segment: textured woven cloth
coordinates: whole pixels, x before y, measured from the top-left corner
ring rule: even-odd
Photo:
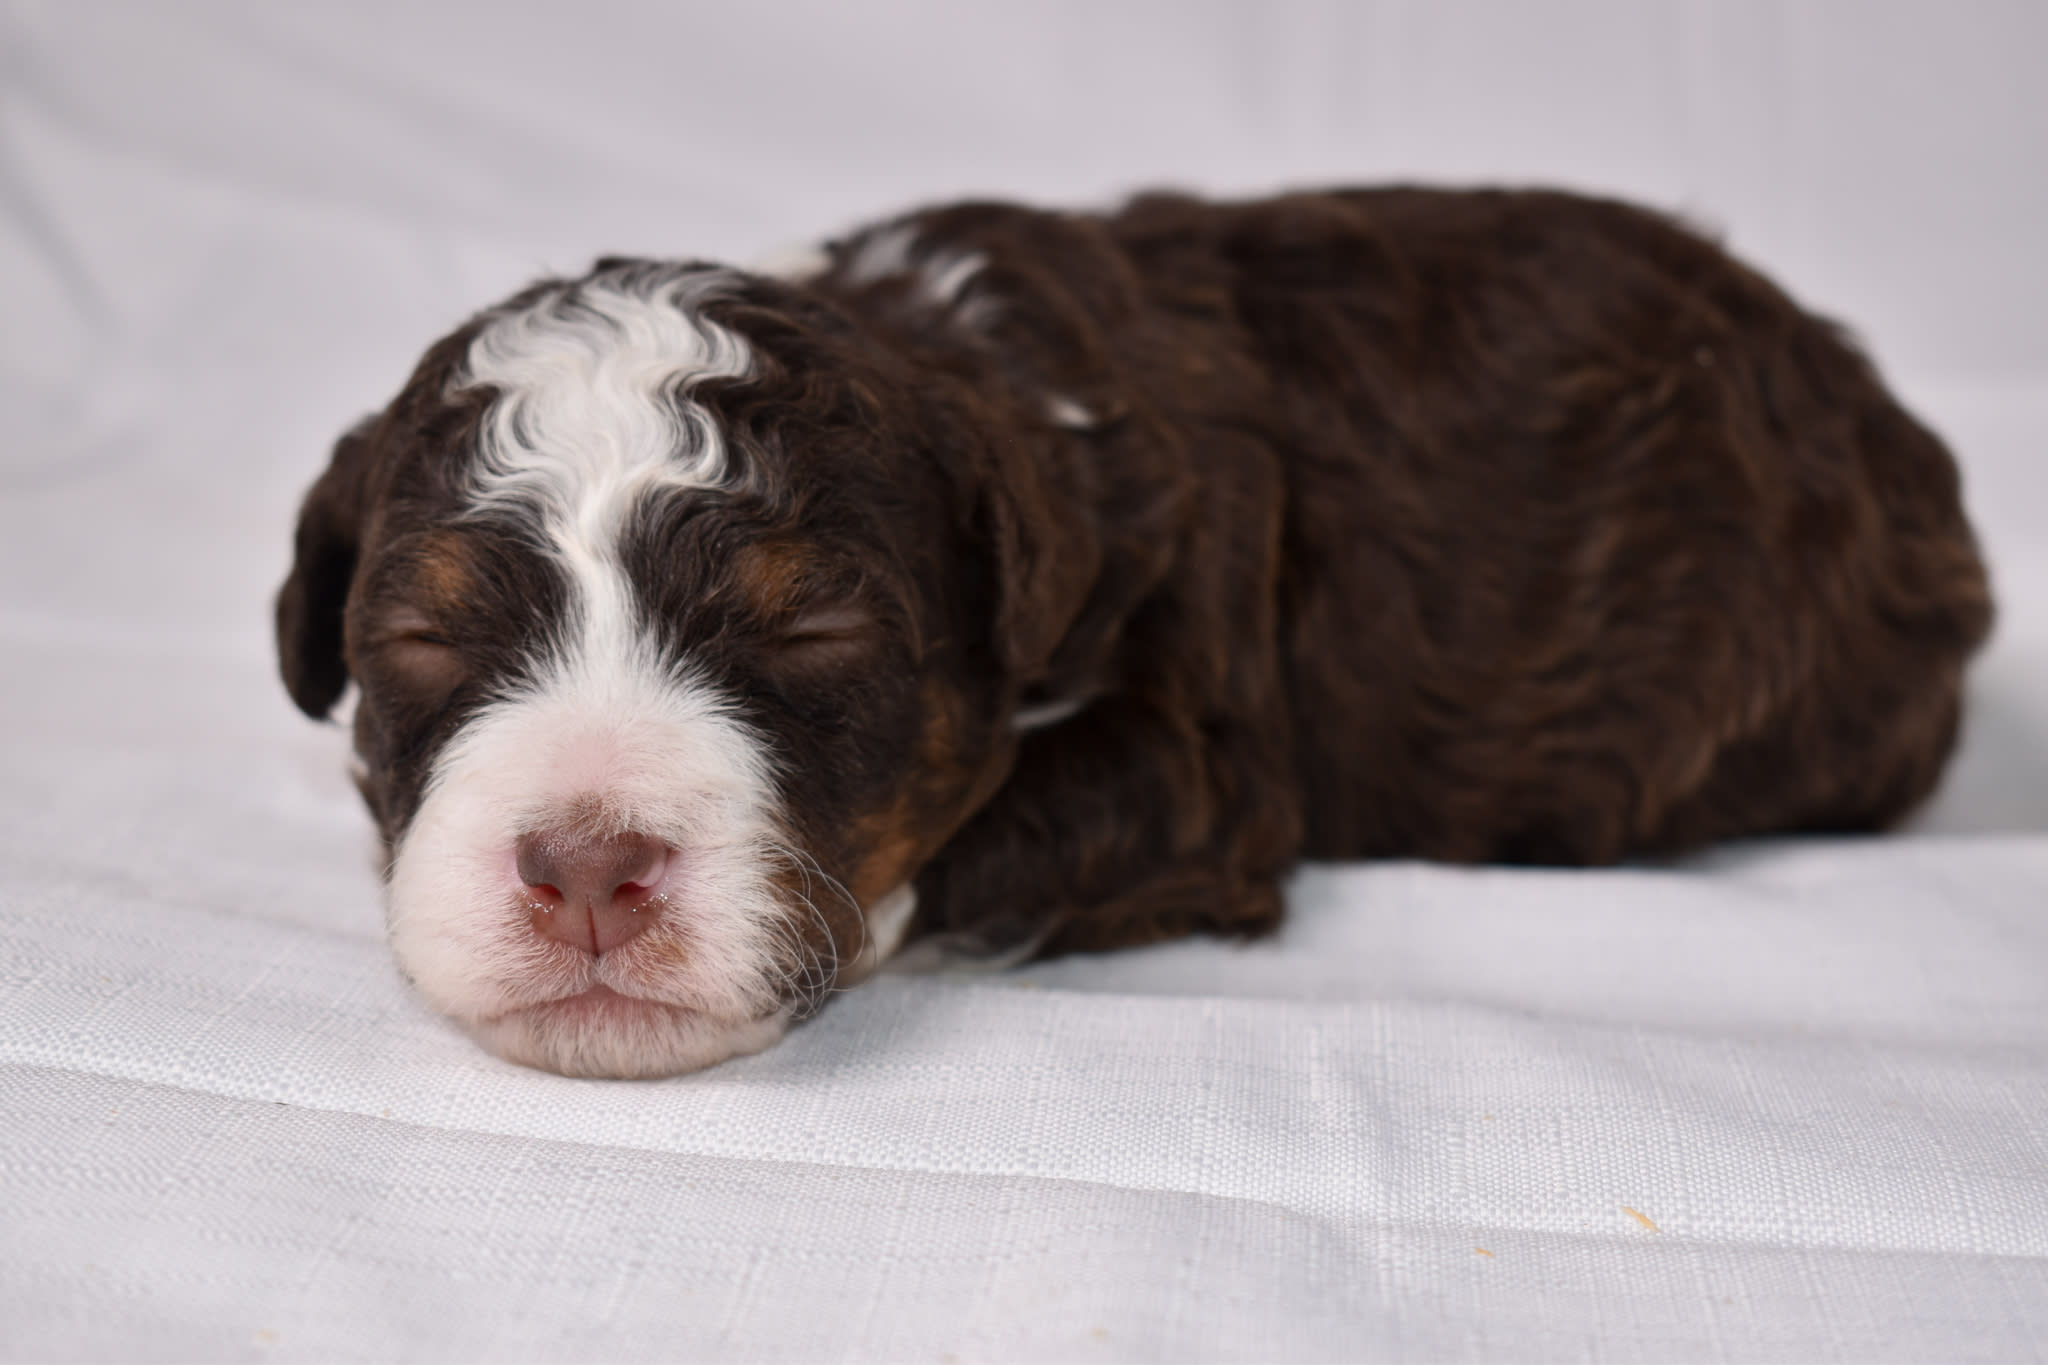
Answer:
[[[2037,225],[2048,215],[2048,152],[2032,69],[2048,25],[2038,9],[1986,7],[1969,34],[1928,7],[1610,5],[1552,9],[1302,5],[1257,23],[1231,7],[809,7],[745,14],[627,5],[551,18],[494,7],[106,6],[9,9],[0,126],[0,1066],[0,1355],[7,1359],[1690,1360],[2048,1360],[2048,606],[2048,354]],[[296,715],[274,679],[265,625],[297,498],[339,428],[394,388],[425,341],[528,276],[614,249],[729,255],[969,188],[1076,200],[1158,177],[1229,187],[1413,173],[1574,180],[1728,213],[1738,246],[1855,318],[1962,456],[2001,595],[2002,631],[1975,678],[1967,743],[1940,801],[1894,839],[1761,841],[1677,864],[1582,873],[1391,864],[1304,869],[1282,934],[1249,947],[1201,941],[978,976],[883,979],[845,995],[766,1054],[663,1083],[574,1082],[493,1061],[411,997],[384,948],[367,821],[345,776],[345,734]],[[1339,79],[1347,53],[1401,98]]]

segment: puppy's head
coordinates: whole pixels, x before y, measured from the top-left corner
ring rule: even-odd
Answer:
[[[862,976],[893,948],[910,918],[912,874],[1003,779],[1014,754],[1011,716],[1079,608],[1093,564],[1074,511],[1023,462],[1006,459],[1007,417],[907,366],[830,306],[797,287],[708,267],[608,260],[580,280],[540,284],[437,344],[390,406],[346,435],[306,501],[277,615],[282,673],[300,708],[324,717],[354,682],[359,782],[388,849],[388,918],[398,962],[428,1000],[504,1057],[572,1074],[649,1075],[685,1071],[766,1046],[829,988]]]

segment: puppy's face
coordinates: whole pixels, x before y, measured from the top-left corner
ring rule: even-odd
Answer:
[[[914,906],[908,879],[1007,772],[1022,678],[993,632],[1013,566],[981,547],[988,518],[1015,532],[1017,499],[966,473],[987,459],[975,418],[903,373],[826,306],[781,285],[708,268],[615,261],[579,281],[538,286],[439,343],[390,407],[345,437],[302,513],[295,566],[278,603],[283,672],[301,708],[324,715],[353,680],[360,785],[389,849],[389,931],[401,966],[427,998],[501,1056],[570,1074],[653,1075],[688,1070],[766,1046],[828,989],[861,977],[895,946]]]

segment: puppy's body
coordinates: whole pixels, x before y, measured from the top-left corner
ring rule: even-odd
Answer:
[[[310,503],[279,614],[287,681],[303,707],[323,714],[353,676],[366,794],[393,849],[393,942],[428,996],[506,1054],[563,1070],[634,1074],[681,1069],[766,1043],[820,986],[865,972],[901,939],[1049,953],[1275,925],[1279,879],[1298,858],[1392,856],[1595,863],[1772,830],[1878,828],[1926,795],[1954,739],[1962,666],[1989,626],[1989,602],[1948,457],[1837,334],[1712,246],[1641,210],[1568,196],[1389,189],[1219,205],[1152,196],[1106,218],[973,204],[916,215],[851,237],[796,279],[626,261],[532,290],[435,347],[393,406],[345,442]],[[596,901],[536,906],[556,865],[599,869]],[[637,918],[606,919],[612,867]],[[587,915],[588,939],[562,934],[555,912]]]

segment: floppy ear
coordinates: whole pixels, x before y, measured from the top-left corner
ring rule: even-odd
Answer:
[[[325,718],[350,680],[343,651],[343,613],[356,564],[374,417],[361,421],[338,441],[329,466],[307,493],[296,529],[294,565],[276,600],[276,631],[281,675],[294,702],[310,717]]]
[[[1032,683],[1044,682],[1097,583],[1102,551],[1095,523],[1096,513],[1071,477],[1066,478],[1037,459],[997,459],[985,473],[978,514],[995,563],[997,586],[995,642],[998,655],[1010,675]]]
[[[919,219],[927,238],[981,253],[987,263],[971,281],[966,306],[983,310],[974,328],[1003,388],[1030,418],[1016,422],[981,471],[975,533],[992,550],[998,582],[995,622],[997,653],[1013,677],[1055,696],[1095,687],[1131,613],[1156,587],[1175,554],[1177,521],[1187,499],[1187,464],[1172,435],[1131,401],[1129,373],[1148,361],[1143,294],[1128,256],[1100,224],[1001,205],[962,205]]]

